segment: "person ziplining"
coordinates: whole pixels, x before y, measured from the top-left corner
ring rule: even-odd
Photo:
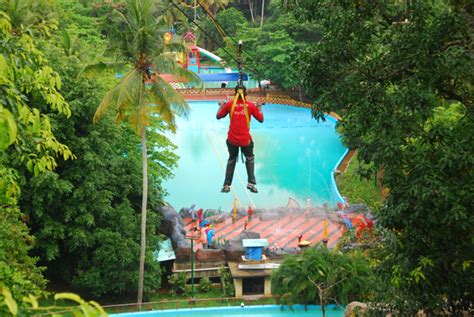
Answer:
[[[225,175],[224,184],[220,192],[229,193],[237,160],[239,148],[245,157],[245,161],[248,179],[247,189],[254,193],[258,192],[256,185],[256,178],[254,173],[255,157],[253,152],[254,144],[250,132],[250,121],[252,116],[261,123],[265,120],[261,110],[261,106],[245,100],[246,94],[245,86],[238,85],[235,89],[236,94],[234,101],[223,102],[219,103],[220,107],[216,115],[216,119],[223,119],[228,113],[230,117],[230,123],[226,142],[229,154]]]
[[[229,193],[237,160],[239,147],[246,160],[245,161],[248,179],[247,189],[254,193],[258,192],[256,185],[256,178],[254,173],[255,157],[253,152],[254,144],[250,132],[250,122],[252,115],[258,122],[262,123],[264,119],[263,113],[260,106],[246,100],[246,89],[243,83],[242,56],[242,42],[239,40],[237,59],[240,78],[235,90],[235,96],[233,101],[221,102],[216,115],[217,120],[224,118],[228,113],[230,117],[230,121],[227,140],[226,140],[229,156],[226,168],[224,184],[220,192]]]

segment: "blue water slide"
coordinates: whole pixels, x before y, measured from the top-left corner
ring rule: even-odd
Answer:
[[[200,73],[199,76],[203,82],[221,82],[238,81],[240,77],[239,78],[239,73],[235,72],[231,73],[224,73],[204,74]],[[249,75],[245,74],[243,76],[243,80],[246,81],[248,80],[248,76]]]

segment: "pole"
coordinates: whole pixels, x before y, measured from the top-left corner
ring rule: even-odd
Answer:
[[[328,231],[327,226],[328,228],[328,223],[327,219],[324,219],[323,222],[323,240],[322,238],[323,245],[327,247],[328,241]]]
[[[196,13],[197,7],[196,0],[194,0],[194,20],[192,21],[196,21],[196,19],[197,11]]]
[[[239,40],[238,46],[237,59],[239,75],[239,81],[238,86],[241,87],[243,86],[243,76],[242,59],[242,40]]]
[[[192,236],[191,238],[191,280],[192,284],[191,293],[191,300],[194,301],[194,247],[193,242],[194,240]]]

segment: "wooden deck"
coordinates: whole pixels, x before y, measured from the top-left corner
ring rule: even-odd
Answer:
[[[297,215],[288,215],[278,219],[270,220],[261,220],[258,215],[254,215],[252,221],[248,222],[247,227],[247,231],[251,231],[259,233],[261,238],[268,239],[269,248],[294,248],[298,246],[298,235],[303,234],[302,240],[310,241],[312,245],[319,243],[323,238],[324,225],[322,216],[317,216],[304,213]],[[243,231],[247,217],[242,217],[232,224],[232,219],[229,215],[223,223],[213,224],[214,230],[214,241],[219,238],[228,240],[238,236]],[[340,237],[346,229],[344,225],[328,220],[327,230],[328,234],[328,247],[334,247]],[[197,220],[193,222],[191,218],[184,218],[186,234],[192,235],[192,229],[197,226]],[[201,248],[202,243],[196,243],[196,249]]]

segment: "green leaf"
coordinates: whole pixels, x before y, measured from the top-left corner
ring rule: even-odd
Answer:
[[[2,288],[1,290],[1,294],[2,294],[4,298],[3,300],[7,306],[10,312],[13,316],[16,316],[18,313],[18,306],[16,302],[13,298],[11,292],[6,288]]]
[[[64,299],[73,301],[78,303],[79,304],[85,303],[84,302],[79,295],[72,293],[56,293],[54,297],[55,300]]]
[[[17,125],[15,121],[13,114],[7,109],[1,106],[0,107],[0,151],[5,149],[15,142],[18,133],[17,129]]]

